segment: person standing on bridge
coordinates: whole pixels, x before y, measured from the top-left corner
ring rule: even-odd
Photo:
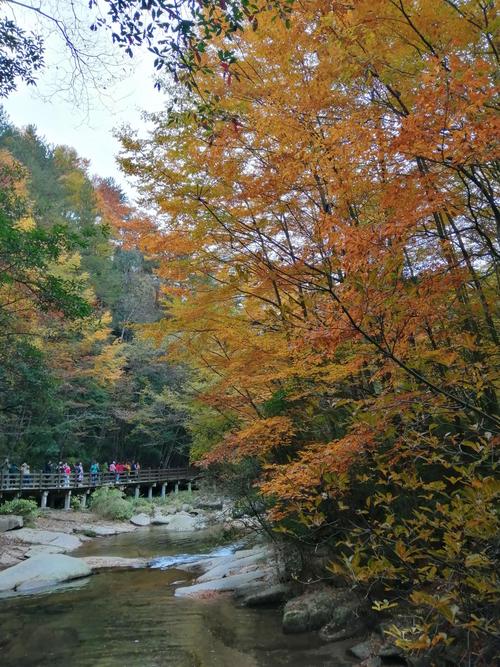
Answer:
[[[65,488],[70,486],[70,481],[71,469],[67,462],[66,461],[63,465],[62,470],[64,478],[64,484]]]
[[[80,461],[76,467],[76,474],[78,485],[82,485],[84,478],[84,471],[82,463]]]
[[[31,484],[31,479],[30,468],[29,466],[25,461],[21,466],[22,481],[22,485],[23,487],[30,486]]]
[[[90,467],[91,483],[94,487],[97,483],[99,474],[99,464],[94,459]]]

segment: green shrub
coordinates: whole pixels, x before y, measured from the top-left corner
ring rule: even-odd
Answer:
[[[102,487],[94,492],[91,498],[90,509],[101,517],[116,520],[128,520],[133,515],[134,510],[131,502],[126,499],[124,494],[118,489],[106,487]]]
[[[19,498],[15,498],[0,505],[0,514],[4,515],[8,514],[21,515],[26,521],[30,521],[36,518],[39,514],[39,510],[36,501],[31,499]]]
[[[82,508],[81,505],[83,495],[73,495],[71,496],[70,505],[72,510],[77,511],[81,511]]]
[[[164,498],[158,497],[154,498],[153,501],[154,505],[164,508],[166,510],[179,510],[183,504],[191,505],[199,498],[199,494],[187,491],[180,491],[176,494],[172,492],[167,494]]]

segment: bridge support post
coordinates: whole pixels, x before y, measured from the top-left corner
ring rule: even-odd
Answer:
[[[81,504],[80,502],[81,508],[82,510],[86,508],[87,500],[89,493],[89,491],[85,491],[81,498]]]
[[[66,491],[64,499],[64,510],[66,510],[66,511],[71,509],[71,490],[67,491]]]
[[[148,487],[148,497],[147,495],[148,500],[152,501],[153,497],[153,485],[152,485]]]
[[[178,494],[179,492],[179,482],[178,480],[175,484],[174,491],[175,494]]]
[[[192,492],[192,483],[190,480],[188,483],[188,493],[191,494]]]
[[[166,490],[167,484],[166,482],[161,484],[161,498],[164,499],[166,494]]]
[[[48,491],[43,491],[42,493],[40,507],[41,509],[45,509],[47,508],[48,496],[49,495]]]
[[[134,498],[137,499],[140,497],[140,486],[138,485],[136,485],[134,491]]]

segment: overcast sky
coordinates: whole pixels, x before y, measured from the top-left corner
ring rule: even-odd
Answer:
[[[144,126],[141,116],[142,111],[157,111],[165,107],[166,95],[154,89],[152,58],[148,53],[139,54],[132,60],[116,47],[110,47],[109,36],[103,33],[100,37],[89,31],[89,38],[104,45],[113,60],[111,69],[116,78],[101,73],[97,86],[79,76],[72,87],[68,85],[72,72],[69,54],[56,33],[46,35],[46,68],[38,78],[37,87],[21,85],[2,103],[12,122],[17,126],[36,125],[40,134],[51,143],[73,146],[81,156],[90,160],[90,172],[103,177],[112,176],[122,185],[129,195],[133,196],[133,188],[116,166],[115,157],[119,150],[119,142],[113,137],[113,130],[127,123],[133,128]],[[16,13],[16,20],[24,27],[36,29],[32,15]],[[68,0],[55,0],[54,5],[60,8]],[[47,28],[45,24],[40,31],[45,35]]]

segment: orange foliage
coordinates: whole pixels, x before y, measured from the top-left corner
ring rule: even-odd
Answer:
[[[301,500],[321,491],[326,475],[339,475],[355,463],[368,448],[395,441],[408,424],[425,423],[423,412],[460,413],[460,419],[490,429],[499,427],[492,360],[499,339],[495,317],[498,247],[496,227],[500,218],[494,195],[494,162],[499,156],[497,101],[498,56],[490,32],[494,9],[479,10],[477,3],[439,0],[358,0],[350,5],[313,0],[295,5],[290,28],[266,11],[259,15],[258,28],[233,35],[238,61],[221,73],[215,48],[199,56],[210,71],[196,73],[200,99],[182,99],[170,113],[153,117],[154,128],[149,138],[123,136],[122,166],[142,182],[144,198],[157,210],[157,221],[133,228],[144,251],[157,260],[168,304],[168,317],[150,330],[160,339],[169,336],[171,354],[196,369],[205,386],[200,400],[231,419],[236,426],[207,456],[205,463],[255,456],[271,464],[263,489],[289,513],[298,508],[288,500]],[[393,430],[382,438],[374,437],[388,426]],[[225,48],[223,36],[215,46]]]

